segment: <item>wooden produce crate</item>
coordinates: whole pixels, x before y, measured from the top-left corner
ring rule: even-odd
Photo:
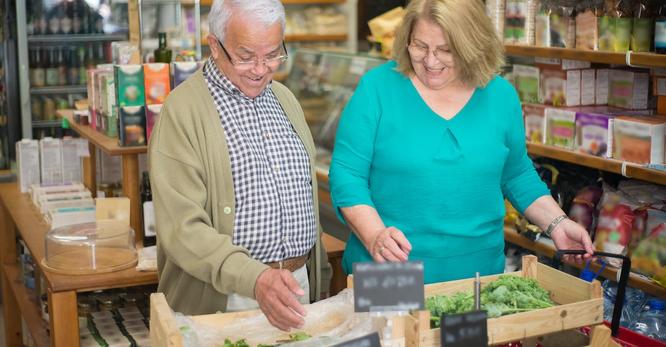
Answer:
[[[174,314],[169,306],[163,293],[153,293],[150,298],[151,311],[150,320],[150,339],[152,347],[184,347],[184,337],[181,333]],[[223,327],[245,319],[254,319],[259,315],[264,315],[258,310],[190,316],[194,322],[210,327]],[[388,323],[389,318],[383,317],[368,317],[372,323],[372,327],[379,330],[384,329],[389,329],[390,345],[394,347],[405,347],[405,330],[403,315]],[[346,322],[347,316],[331,315],[326,319],[312,323],[309,328],[306,318],[306,327],[302,330],[313,336],[329,336],[328,332]],[[280,332],[276,340],[288,338],[289,332]],[[215,346],[222,345],[222,341]],[[253,336],[244,336],[248,338]]]
[[[523,270],[509,274],[535,279],[545,289],[551,293],[551,298],[557,305],[553,307],[488,319],[488,341],[490,345],[504,344],[582,327],[597,325],[603,323],[603,299],[601,287],[599,281],[587,282],[580,279],[539,263],[536,257],[529,255],[522,258]],[[430,347],[440,346],[440,328],[430,329],[430,312],[426,310],[413,312],[405,318],[405,338],[407,346],[416,347]],[[438,283],[425,286],[425,296],[444,295],[450,295],[462,291],[472,291],[474,279],[462,280]],[[499,275],[481,277],[481,287],[498,278]]]

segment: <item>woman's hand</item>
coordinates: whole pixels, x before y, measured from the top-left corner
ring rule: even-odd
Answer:
[[[561,221],[551,233],[551,237],[554,242],[557,249],[560,250],[584,249],[587,253],[585,255],[565,256],[567,258],[572,259],[579,263],[592,257],[594,250],[589,234],[581,225],[567,218]]]
[[[398,229],[394,227],[389,227],[380,231],[375,237],[368,250],[375,261],[381,263],[388,261],[391,262],[404,262],[408,260],[408,257],[412,247],[411,245],[403,233]]]

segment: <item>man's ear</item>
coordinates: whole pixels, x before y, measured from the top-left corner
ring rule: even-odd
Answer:
[[[217,39],[213,34],[209,34],[207,37],[208,42],[211,53],[212,58],[215,60],[219,59],[221,54],[220,47]]]

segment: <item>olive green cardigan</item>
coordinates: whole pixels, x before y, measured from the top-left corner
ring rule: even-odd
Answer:
[[[150,178],[156,218],[159,290],[164,293],[171,308],[186,314],[206,314],[226,310],[227,294],[234,293],[253,298],[256,278],[269,267],[251,258],[247,250],[232,243],[233,224],[236,209],[230,161],[225,134],[221,125],[218,112],[209,91],[201,69],[171,92],[165,103],[152,134],[149,145]],[[301,108],[293,94],[282,84],[273,81],[272,89],[309,154],[316,220],[319,227],[317,183],[315,172],[315,147]],[[331,272],[320,236],[308,259],[311,300],[318,300],[321,292],[328,292]]]

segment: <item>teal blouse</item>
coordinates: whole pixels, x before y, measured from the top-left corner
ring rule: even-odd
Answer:
[[[426,283],[438,282],[471,277],[478,271],[483,275],[500,273],[504,270],[503,197],[507,198],[521,213],[540,196],[549,194],[545,184],[540,180],[526,151],[521,105],[514,87],[501,77],[495,77],[485,87],[476,89],[468,102],[455,117],[449,120],[440,117],[429,108],[408,78],[395,70],[396,64],[391,61],[368,72],[361,80],[354,94],[345,108],[338,126],[329,177],[333,204],[340,217],[339,208],[363,204],[375,207],[386,226],[395,226],[404,233],[413,246],[408,260],[424,261]],[[347,243],[343,258],[343,269],[350,274],[353,262],[372,261],[371,256],[353,233]]]

